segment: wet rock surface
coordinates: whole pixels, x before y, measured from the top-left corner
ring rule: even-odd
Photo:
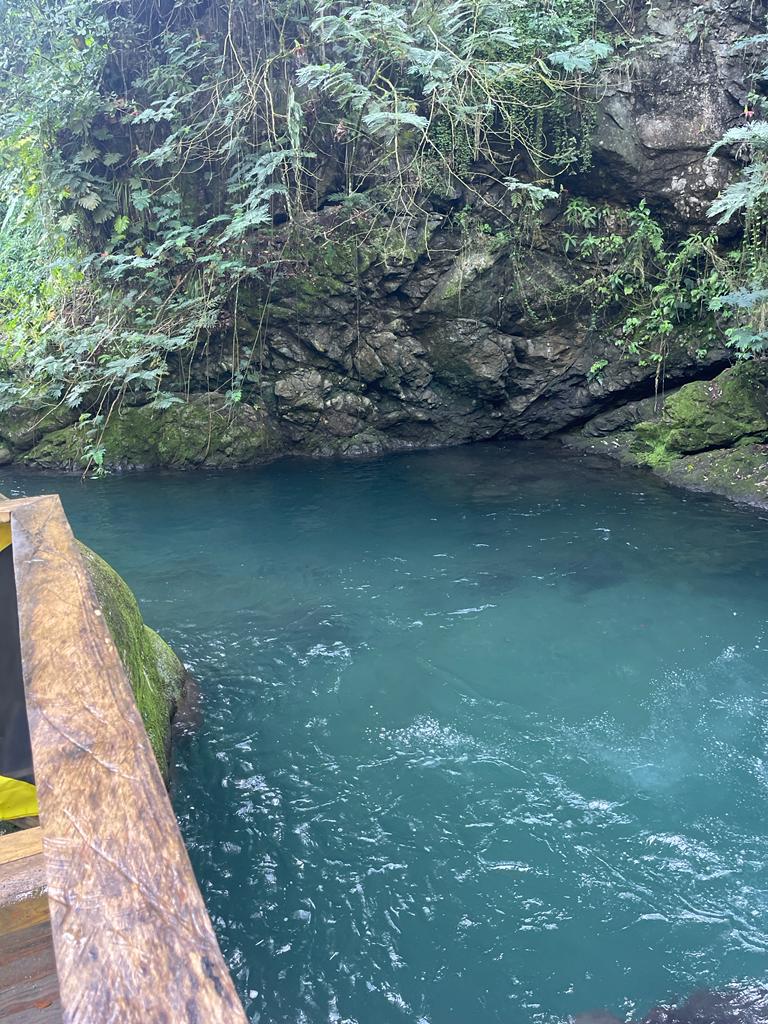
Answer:
[[[742,362],[727,370],[711,381],[690,383],[664,400],[660,416],[641,421],[635,428],[636,448],[640,453],[657,454],[660,458],[692,454],[754,442],[768,441],[768,370],[763,362]]]
[[[618,76],[608,83],[599,107],[595,141],[596,171],[585,183],[585,188],[605,197],[641,192],[654,207],[665,208],[671,218],[693,225],[707,223],[706,208],[730,178],[734,166],[726,153],[710,155],[712,144],[739,119],[749,93],[743,59],[734,45],[750,33],[751,19],[758,8],[729,0],[707,0],[694,4],[663,0],[655,4],[636,8],[634,28],[646,40],[623,78]]]

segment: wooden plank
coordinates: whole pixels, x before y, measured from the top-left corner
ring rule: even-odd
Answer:
[[[9,522],[13,511],[21,508],[29,504],[33,504],[46,499],[40,497],[34,496],[15,499],[10,499],[3,495],[0,495],[0,522]]]
[[[245,1024],[245,1017],[220,951],[126,676],[58,498],[48,497],[11,505],[14,562],[18,593],[21,645],[54,943],[65,1024]]]
[[[47,899],[41,896],[33,900],[26,901],[8,910],[0,910],[0,1019],[5,1024],[61,1024],[62,1018]]]
[[[42,833],[40,827],[23,829],[0,836],[0,865],[6,864],[42,853]]]
[[[8,935],[15,931],[21,931],[35,924],[43,922],[50,922],[50,916],[47,897],[41,894],[31,898],[5,907],[0,910],[0,934]]]
[[[0,837],[0,908],[44,892],[45,887],[45,873],[42,849],[42,834],[40,828],[30,828]]]
[[[19,901],[44,892],[46,888],[45,862],[42,852],[5,864],[0,865],[0,908]]]

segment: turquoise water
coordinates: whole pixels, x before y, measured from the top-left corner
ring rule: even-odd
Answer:
[[[768,636],[768,521],[761,514],[664,488],[641,475],[545,446],[487,446],[350,463],[283,462],[249,474],[124,477],[91,482],[0,473],[0,490],[16,494],[59,490],[76,532],[115,564],[139,596],[147,619],[172,641],[201,682],[204,723],[177,746],[174,802],[221,942],[252,1021],[306,1024],[442,1024],[555,1022],[601,1006],[626,1019],[643,1017],[657,1004],[729,984],[759,997],[768,971]]]

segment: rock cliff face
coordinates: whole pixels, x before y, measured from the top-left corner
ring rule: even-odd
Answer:
[[[561,229],[554,220],[523,251],[497,243],[494,234],[472,233],[465,239],[451,228],[448,215],[428,225],[422,252],[386,269],[378,262],[358,276],[339,261],[333,279],[295,281],[294,302],[274,310],[263,359],[265,375],[270,382],[266,401],[288,447],[320,454],[351,454],[460,443],[497,437],[541,437],[554,434],[620,402],[654,393],[656,368],[617,358],[612,340],[591,328],[589,308],[579,308],[579,283],[588,271],[563,253]],[[721,351],[697,358],[698,340],[677,344],[665,371],[675,384],[717,372],[726,358]],[[609,361],[598,383],[589,369],[602,359]]]
[[[657,368],[618,356],[611,335],[596,329],[578,288],[591,269],[564,252],[562,203],[545,211],[543,226],[523,246],[504,243],[505,198],[490,192],[466,232],[457,231],[450,210],[437,211],[407,232],[402,258],[386,262],[368,255],[362,262],[342,246],[327,251],[321,274],[308,257],[307,275],[275,303],[262,357],[268,388],[265,396],[288,447],[325,454],[456,443],[493,437],[540,437],[557,433],[610,408],[654,393]],[[707,207],[734,170],[728,157],[708,157],[709,148],[741,117],[747,95],[742,57],[732,44],[753,30],[760,13],[748,2],[667,2],[649,8],[639,4],[632,34],[647,40],[624,68],[605,82],[594,139],[595,165],[590,174],[568,184],[572,191],[627,207],[644,199],[674,235],[704,221]],[[728,360],[723,350],[696,355],[700,343],[695,337],[676,339],[665,368],[667,386],[713,376]],[[604,359],[608,362],[597,381],[589,369]]]
[[[705,224],[707,207],[733,174],[731,161],[724,155],[708,156],[711,146],[742,116],[750,88],[743,53],[733,46],[754,32],[757,25],[764,23],[765,5],[741,0],[663,0],[652,5],[637,5],[634,31],[649,41],[625,72],[608,82],[598,109],[598,121],[594,141],[596,171],[583,187],[594,194],[623,201],[628,196],[645,196],[672,220],[691,225]]]
[[[185,411],[124,408],[98,433],[104,466],[121,467],[252,464],[288,452],[349,455],[513,437],[537,438],[558,434],[658,391],[658,366],[618,354],[611,331],[599,326],[580,288],[593,268],[564,244],[564,201],[545,207],[538,225],[511,243],[505,226],[517,217],[508,192],[486,188],[463,220],[455,215],[469,203],[467,194],[426,201],[423,217],[391,225],[359,245],[344,241],[332,206],[307,219],[305,237],[319,240],[297,253],[295,274],[274,287],[265,313],[263,294],[241,295],[236,316],[239,338],[252,340],[242,402],[227,406],[219,398],[197,397]],[[630,27],[632,38],[643,40],[606,79],[599,92],[593,170],[565,183],[570,196],[584,196],[628,210],[644,200],[674,238],[705,222],[706,208],[735,169],[730,157],[707,154],[726,129],[740,121],[748,93],[743,55],[732,44],[757,29],[766,12],[767,0],[661,0],[651,7],[638,2]],[[50,423],[45,415],[23,432],[13,420],[0,423],[1,457],[40,466],[76,468],[88,461],[94,432],[87,424]],[[703,345],[695,330],[673,340],[664,367],[664,388],[713,377],[729,364],[728,352]],[[209,348],[191,369],[192,387],[206,392],[232,375],[231,345],[224,343],[217,355]]]

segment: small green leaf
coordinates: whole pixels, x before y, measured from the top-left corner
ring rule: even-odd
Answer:
[[[94,145],[84,145],[73,158],[75,163],[87,163],[96,159],[99,155],[99,151]]]
[[[83,208],[89,211],[94,211],[100,206],[102,201],[100,196],[96,193],[90,192],[81,197],[77,200],[78,204]]]

